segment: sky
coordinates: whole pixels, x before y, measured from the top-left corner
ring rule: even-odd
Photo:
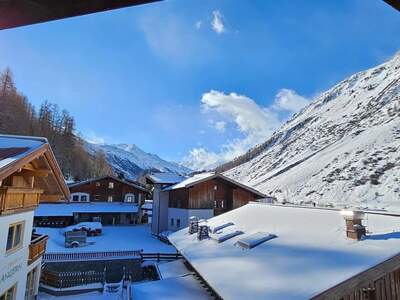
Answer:
[[[290,0],[272,1],[259,0],[245,1],[217,0],[169,0],[156,3],[0,31],[0,69],[11,67],[18,88],[37,108],[45,99],[65,108],[75,117],[79,134],[94,142],[135,144],[144,150],[156,154],[165,159],[179,162],[196,169],[231,159],[266,139],[287,119],[321,93],[351,74],[384,62],[400,49],[400,14],[381,0],[294,1]]]

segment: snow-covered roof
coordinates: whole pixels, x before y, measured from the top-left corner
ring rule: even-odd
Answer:
[[[188,188],[206,181],[218,178],[222,179],[231,183],[260,196],[261,197],[266,197],[266,195],[251,187],[247,185],[241,183],[230,178],[219,173],[210,172],[206,172],[204,173],[196,174],[172,186],[165,188],[164,191],[177,189],[184,188]]]
[[[244,233],[219,243],[216,238],[198,241],[195,234],[189,236],[187,228],[170,235],[169,240],[218,294],[225,299],[308,299],[393,256],[400,252],[400,217],[368,214],[365,220],[367,228],[370,233],[366,239],[357,241],[346,238],[344,218],[338,210],[277,206],[253,202],[239,208],[208,220],[207,225],[216,226],[230,222],[235,224],[225,228],[230,231],[239,230]],[[250,249],[240,248],[236,242],[256,233],[269,233],[277,236]],[[227,234],[223,228],[219,234]]]
[[[157,299],[170,300],[179,300],[196,299],[196,300],[215,299],[208,294],[206,289],[202,287],[199,281],[192,275],[189,275],[181,277],[174,277],[161,280],[132,285],[132,299],[149,300]]]
[[[19,171],[24,168],[30,163],[35,161],[39,169],[42,168],[50,171],[47,177],[36,177],[35,180],[34,186],[43,190],[41,197],[41,200],[52,201],[57,201],[69,198],[69,191],[51,148],[46,138],[41,137],[23,136],[4,135],[0,134],[0,181],[14,173]]]
[[[186,177],[172,173],[165,173],[157,172],[159,173],[154,173],[146,175],[146,178],[153,182],[153,183],[164,184],[175,184],[180,182],[186,179]]]
[[[45,138],[29,137],[22,136],[0,135],[0,170],[5,167],[17,161],[47,143],[47,141]]]
[[[73,216],[73,213],[81,212],[82,213],[138,213],[138,207],[136,204],[118,203],[105,203],[51,203],[41,203],[35,211],[34,215],[37,217],[52,216]]]

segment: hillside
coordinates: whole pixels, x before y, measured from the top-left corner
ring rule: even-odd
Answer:
[[[228,176],[249,184],[268,194],[275,196],[278,200],[298,203],[315,201],[322,205],[351,205],[379,209],[400,210],[400,52],[389,61],[371,69],[354,74],[320,95],[307,107],[295,115],[278,130],[264,143],[251,150],[243,156],[220,167],[218,171],[225,171]]]
[[[83,145],[83,141],[76,133],[76,125],[74,117],[65,109],[61,109],[58,105],[44,101],[37,110],[25,95],[17,89],[12,72],[8,67],[3,71],[0,70],[0,134],[5,134],[46,137],[50,144],[63,174],[67,180],[81,180],[111,173],[111,169],[105,160],[104,154],[99,152],[94,155],[90,155],[85,149]]]
[[[191,170],[183,166],[176,163],[167,161],[154,154],[148,153],[144,151],[135,145],[131,144],[114,144],[116,145],[86,143],[86,148],[92,153],[98,152],[98,150],[102,150],[105,154],[108,162],[116,173],[122,173],[125,177],[135,179],[142,173],[148,171],[167,172],[184,175],[190,173]]]

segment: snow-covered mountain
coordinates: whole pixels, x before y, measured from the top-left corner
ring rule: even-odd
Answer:
[[[321,205],[347,205],[377,209],[400,210],[400,52],[389,61],[369,70],[357,73],[344,80],[329,90],[316,97],[310,105],[295,115],[278,130],[264,143],[251,150],[243,156],[218,168],[233,178],[249,184],[268,194],[275,196],[278,200],[298,203],[315,201]]]
[[[112,145],[91,143],[87,142],[86,145],[87,149],[91,152],[101,150],[105,153],[108,162],[116,173],[122,173],[125,177],[135,179],[144,171],[168,172],[183,175],[185,175],[191,172],[191,170],[177,163],[164,160],[154,154],[148,153],[133,144],[116,144]]]

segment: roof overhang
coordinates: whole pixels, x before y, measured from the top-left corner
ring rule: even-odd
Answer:
[[[88,14],[121,8],[131,6],[144,4],[159,1],[161,0],[2,0],[0,3],[0,29],[5,29],[55,20]]]
[[[383,0],[397,10],[400,11],[400,0]]]
[[[0,169],[0,180],[20,171],[25,166],[32,162],[36,160],[44,160],[50,171],[48,175],[56,187],[57,193],[56,195],[48,192],[50,191],[48,182],[44,182],[48,179],[40,179],[43,181],[43,187],[44,192],[41,197],[50,201],[59,200],[61,198],[68,199],[70,194],[69,195],[69,190],[66,184],[60,168],[58,164],[50,146],[45,139],[45,143],[29,152],[25,155],[4,167]]]

